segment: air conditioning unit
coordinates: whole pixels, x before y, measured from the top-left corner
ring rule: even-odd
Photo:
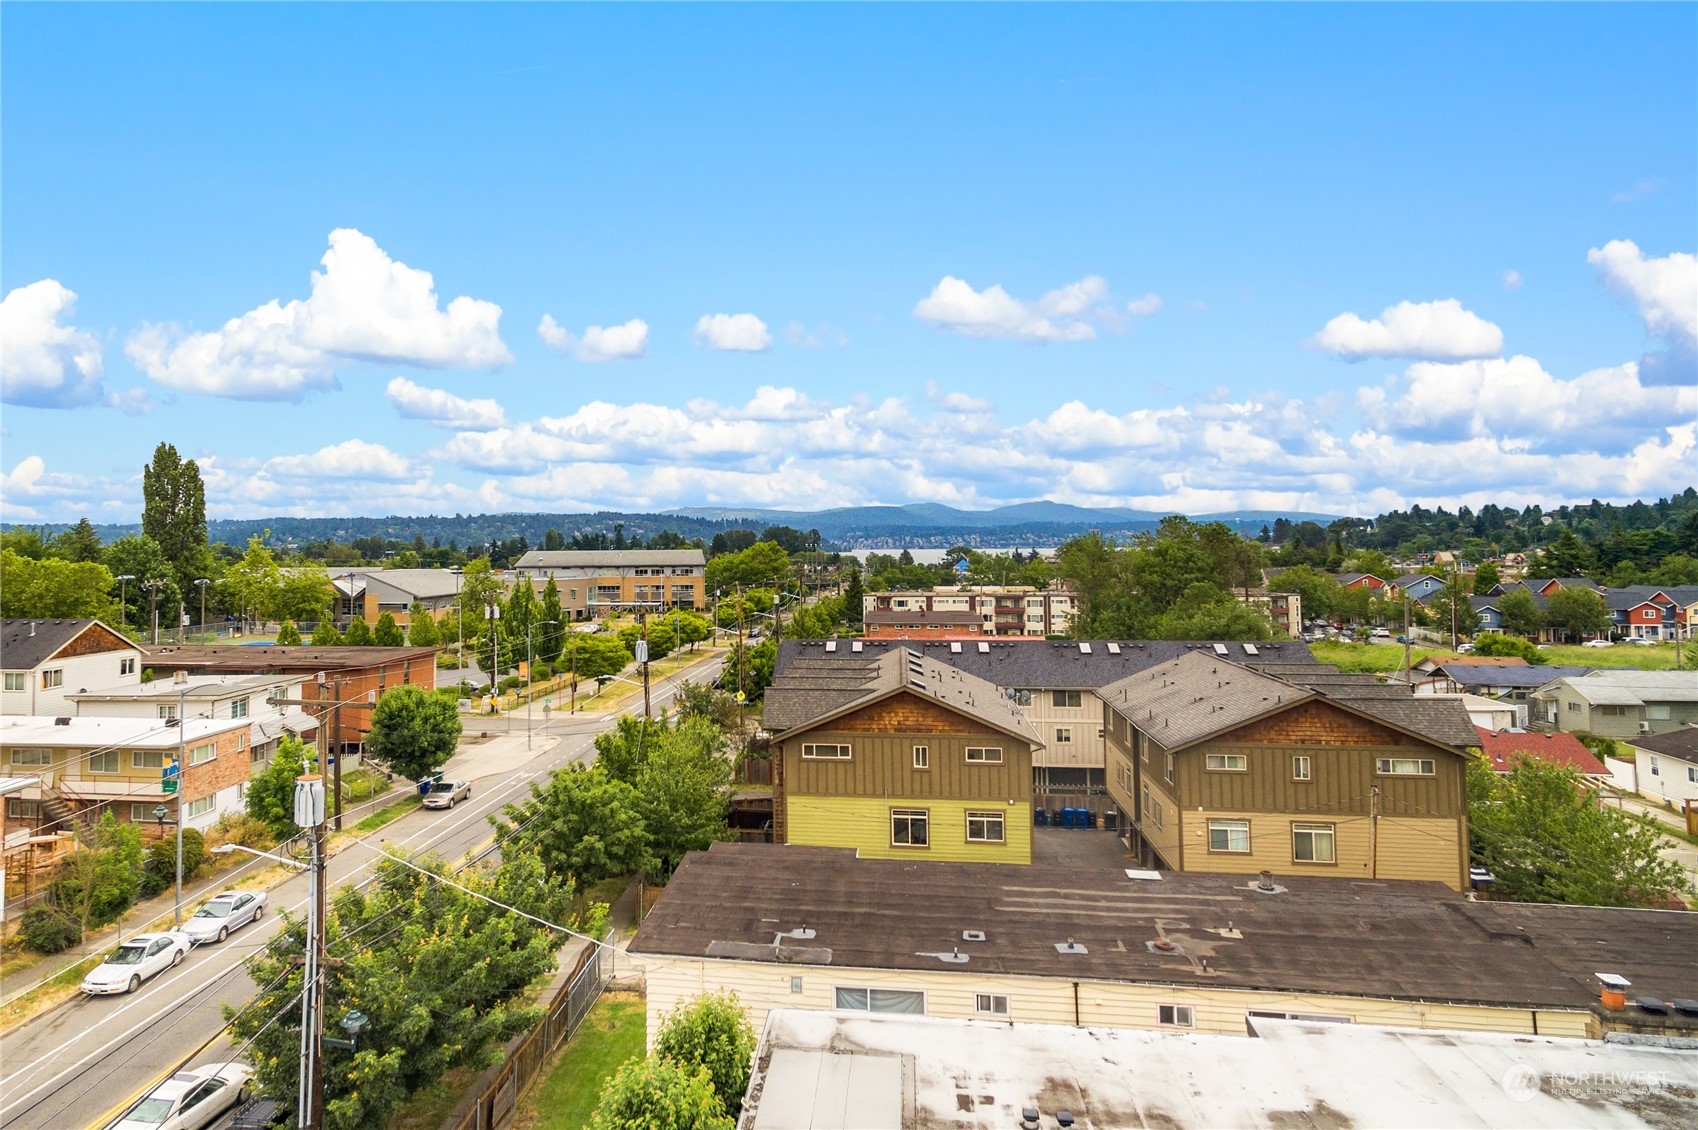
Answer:
[[[1647,734],[1651,732],[1650,722],[1646,721],[1639,721],[1637,728],[1639,733],[1643,734]]]

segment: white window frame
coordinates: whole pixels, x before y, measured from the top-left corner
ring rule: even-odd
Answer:
[[[161,720],[168,720],[177,718],[177,706],[174,704],[159,704],[157,707],[157,717]]]
[[[137,659],[132,657],[121,658],[120,665],[120,676],[127,676],[135,673],[137,665]]]
[[[190,819],[204,815],[211,812],[215,805],[215,796],[210,795],[188,802],[185,806],[182,819]]]
[[[802,747],[802,758],[810,760],[852,760],[852,750],[850,745],[839,743],[805,743]]]
[[[1211,819],[1207,821],[1208,849],[1209,853],[1226,854],[1249,854],[1251,850],[1251,829],[1249,820],[1231,819]],[[1242,846],[1232,846],[1238,833],[1242,834]],[[1222,833],[1221,843],[1225,846],[1217,846],[1216,832]]]
[[[249,717],[250,701],[248,698],[239,698],[231,702],[230,711],[230,718],[236,719]]]
[[[27,690],[28,685],[27,672],[4,672],[4,690],[10,692],[21,692]]]
[[[1337,865],[1336,825],[1329,823],[1292,823],[1292,859],[1294,863]],[[1309,837],[1311,858],[1302,858],[1298,848],[1300,837]],[[1327,845],[1330,858],[1318,858],[1318,846],[1323,840]]]
[[[1071,727],[1057,727],[1055,730],[1055,740],[1057,744],[1071,744],[1072,740]]]
[[[57,688],[63,686],[63,668],[45,670],[41,671],[41,689],[45,690]]]
[[[1005,994],[983,993],[975,993],[975,1012],[984,1015],[1007,1017],[1011,1015],[1009,997]]]
[[[1297,781],[1312,781],[1312,758],[1307,755],[1297,755],[1292,758],[1292,780]]]
[[[1376,758],[1376,775],[1387,776],[1436,776],[1436,758]],[[1415,769],[1399,768],[1400,763],[1404,765],[1414,764]]]
[[[1205,770],[1213,772],[1248,772],[1248,759],[1246,754],[1209,753],[1205,755]]]
[[[188,753],[188,764],[192,766],[202,764],[215,759],[217,755],[215,742],[209,742],[189,748]]]
[[[1006,814],[999,810],[970,810],[965,813],[966,827],[966,838],[968,843],[1002,844],[1006,842]],[[979,835],[974,836],[974,826],[976,820],[981,826]]]
[[[966,747],[964,755],[967,762],[978,764],[999,764],[1003,762],[1003,749],[999,747]]]
[[[854,1011],[863,1011],[871,1013],[892,1013],[902,1015],[927,1015],[927,993],[922,990],[898,989],[883,989],[860,986],[833,986],[833,1008],[837,1010]],[[917,997],[922,1010],[917,1014],[904,1011],[874,1008],[873,995],[879,993],[897,995],[910,998]],[[860,993],[866,1004],[860,1008],[852,1004],[846,1005],[842,1003],[842,994]]]
[[[1195,1010],[1193,1005],[1169,1004],[1160,1004],[1158,1008],[1158,1025],[1164,1027],[1195,1028]]]
[[[930,848],[929,823],[929,809],[911,808],[891,808],[889,812],[890,836],[890,846],[907,849],[924,850]],[[898,839],[898,820],[905,822],[908,839],[905,841]],[[922,830],[922,842],[913,842],[913,831],[917,823]]]
[[[914,769],[930,769],[932,765],[932,751],[930,746],[918,745],[914,747]]]

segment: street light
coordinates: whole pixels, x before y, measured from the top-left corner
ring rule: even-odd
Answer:
[[[121,628],[127,635],[127,614],[126,585],[127,581],[136,579],[135,575],[123,574],[116,577],[120,582],[121,589],[120,604]]]
[[[545,620],[527,625],[527,662],[526,675],[530,685],[534,686],[534,668],[533,637],[534,629],[538,624],[560,626],[560,621]],[[527,686],[527,750],[532,749],[532,728],[533,696],[529,686]]]
[[[349,1039],[345,1040],[326,1036],[322,1038],[322,1044],[351,1051],[357,1051],[358,1036],[370,1023],[370,1018],[358,1010],[350,1010],[338,1024],[348,1034]]]
[[[195,579],[194,584],[200,588],[200,601],[201,605],[200,628],[200,632],[204,637],[205,617],[205,607],[207,587],[210,585],[210,580],[206,578]]]
[[[150,601],[151,645],[158,646],[158,636],[157,598],[159,589],[163,586],[163,581],[156,579],[150,579],[143,582],[143,587],[149,591]]]

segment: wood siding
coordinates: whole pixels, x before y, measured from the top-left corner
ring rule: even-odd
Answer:
[[[1300,813],[1213,809],[1185,812],[1185,870],[1246,875],[1267,869],[1277,875],[1315,875],[1359,880],[1368,878],[1438,881],[1460,890],[1459,868],[1463,855],[1459,838],[1461,827],[1456,820],[1382,817],[1371,838],[1369,816],[1343,816],[1318,812]],[[1300,862],[1293,857],[1293,825],[1330,825],[1334,831],[1335,863]],[[1207,830],[1211,820],[1239,820],[1249,823],[1250,852],[1211,852]]]
[[[1029,799],[1010,804],[1006,800],[986,801],[941,800],[936,798],[892,796],[888,798],[786,797],[785,842],[803,845],[853,847],[865,858],[1028,864],[1031,860],[1032,810]],[[891,843],[891,809],[925,810],[928,815],[929,844],[924,847],[896,846]],[[1004,842],[1000,844],[966,841],[966,814],[970,811],[996,811],[1004,816]]]

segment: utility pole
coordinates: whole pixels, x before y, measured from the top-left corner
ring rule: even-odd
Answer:
[[[185,713],[186,689],[179,690],[179,702],[177,712],[177,725],[179,736],[177,759],[178,769],[178,786],[176,794],[175,865],[174,929],[182,924],[183,829],[183,784],[186,779],[186,769],[184,756],[186,717]]]
[[[1453,561],[1449,600],[1451,616],[1451,651],[1455,651],[1457,647],[1458,610],[1457,606],[1460,589],[1460,580],[1457,566]]]
[[[341,738],[340,718],[342,703],[342,680],[334,680],[332,684],[333,702],[332,713],[334,742],[331,754],[331,764],[333,768],[334,794],[334,826],[337,831],[342,831],[342,798],[341,781],[343,744]]]
[[[641,634],[639,642],[640,653],[638,657],[641,663],[644,699],[644,717],[646,722],[651,716],[650,681],[649,654],[647,640],[647,610],[641,612]]]
[[[150,600],[151,644],[157,647],[158,639],[157,595],[161,582],[157,580],[150,580],[144,583],[149,590]]]
[[[207,588],[210,584],[210,579],[202,578],[195,581],[196,586],[200,588],[200,632],[203,639],[205,634],[206,602],[206,596]]]
[[[1412,691],[1411,664],[1411,646],[1410,601],[1406,592],[1403,597],[1404,627],[1404,680],[1406,685],[1410,685]]]
[[[325,782],[322,774],[304,774],[295,780],[294,821],[309,832],[312,855],[310,872],[312,893],[308,902],[307,933],[303,967],[302,1011],[297,1130],[322,1130],[324,1085],[322,1070],[322,1043],[323,1011],[322,988],[326,908],[325,855]]]
[[[744,701],[744,635],[742,586],[739,582],[737,586],[737,672],[738,700],[740,704]]]

